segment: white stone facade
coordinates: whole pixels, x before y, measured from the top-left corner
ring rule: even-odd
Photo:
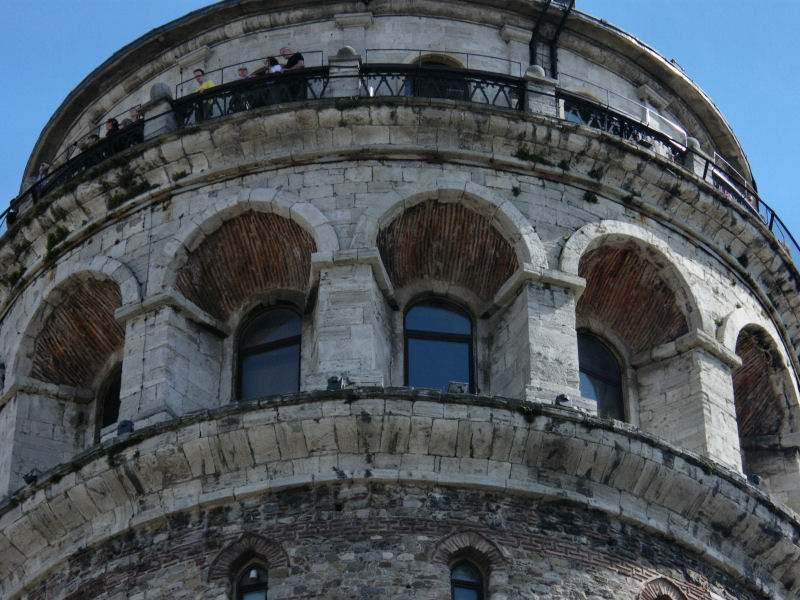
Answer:
[[[330,490],[366,533],[370,519],[404,515],[382,509],[375,486],[420,514],[416,565],[399,575],[413,544],[397,533],[382,567],[369,556],[376,534],[302,572],[305,547],[263,515],[251,533],[267,540],[271,598],[340,597],[326,571],[347,560],[373,566],[342,585],[341,597],[444,598],[448,563],[467,546],[486,561],[486,599],[539,598],[549,579],[532,573],[536,555],[558,581],[552,597],[568,597],[576,587],[563,562],[574,539],[555,550],[529,550],[516,536],[520,503],[534,503],[538,515],[565,501],[593,540],[596,515],[604,515],[624,545],[654,533],[666,558],[630,564],[610,549],[586,551],[575,573],[595,563],[629,597],[795,598],[800,502],[797,267],[744,197],[738,202],[717,180],[732,177],[713,164],[717,152],[749,178],[746,158],[722,116],[690,80],[640,42],[579,13],[570,14],[559,42],[559,74],[529,66],[528,41],[544,3],[430,1],[398,5],[388,2],[261,6],[247,0],[221,3],[178,20],[158,41],[144,37],[93,75],[106,92],[84,103],[89,84],[74,91],[42,134],[28,164],[59,154],[103,120],[141,103],[146,139],[31,204],[21,196],[19,220],[2,239],[0,353],[5,365],[0,416],[0,596],[11,598],[101,598],[232,597],[222,545],[179,551],[178,575],[153,566],[146,585],[121,564],[107,563],[104,571],[76,563],[83,548],[98,556],[130,531],[153,542],[153,556],[200,543],[180,527],[164,547],[157,531],[185,517],[211,529],[214,510],[230,515],[216,535],[231,549],[248,529],[246,510],[310,490]],[[330,66],[328,95],[223,115],[184,128],[172,120],[172,104],[150,90],[179,85],[196,66],[229,80],[237,66],[287,46],[303,51],[309,68]],[[451,394],[406,388],[404,317],[409,307],[425,296],[451,300],[471,317],[474,394]],[[389,98],[360,93],[359,70],[372,63],[410,64],[421,55],[515,78],[524,86],[525,105],[508,107],[414,93]],[[240,333],[255,310],[286,305],[301,314],[299,392],[237,403]],[[597,405],[580,393],[579,332],[592,333],[609,346],[621,366],[625,423],[597,418]],[[670,137],[636,141],[569,116],[572,93]],[[109,374],[121,367],[119,423],[130,421],[134,433],[101,426],[99,407]],[[473,491],[494,509],[469,526],[440,513],[442,495],[468,512]],[[411,580],[441,577],[445,580],[410,594]],[[553,33],[561,9],[551,8],[541,31]],[[677,573],[672,556],[685,556],[692,576]],[[323,392],[331,376],[342,376],[344,390]],[[431,239],[402,236],[423,224]],[[508,257],[509,276],[500,279],[500,257]],[[187,584],[179,594],[168,586],[170,578]],[[308,514],[329,510],[309,499]],[[324,543],[350,535],[333,529]],[[124,550],[130,561],[142,561],[140,551]],[[363,591],[373,576],[381,592]],[[60,576],[76,583],[59,589]]]

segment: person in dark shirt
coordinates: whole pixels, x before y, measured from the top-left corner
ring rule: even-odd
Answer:
[[[286,64],[282,68],[281,72],[296,70],[304,67],[304,57],[300,52],[292,53],[288,47],[283,47],[280,51],[281,56],[286,60]]]
[[[304,60],[303,56],[300,52],[292,53],[288,47],[283,47],[280,51],[281,57],[287,61],[279,73],[282,75],[290,72],[299,70],[304,68]],[[287,82],[286,91],[291,101],[305,100],[307,91],[307,81],[298,78],[293,81]]]
[[[108,137],[119,131],[120,127],[117,118],[110,118],[105,122],[106,136],[104,137]]]

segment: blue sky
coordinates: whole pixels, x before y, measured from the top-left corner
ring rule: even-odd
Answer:
[[[796,140],[800,139],[800,67],[796,42],[800,31],[800,3],[795,0],[774,0],[763,5],[743,0],[576,0],[576,8],[627,30],[670,59],[675,59],[692,79],[709,94],[731,124],[748,155],[762,198],[771,205],[793,233],[800,239],[800,207],[791,174],[796,170]],[[0,157],[0,211],[17,194],[25,163],[42,128],[67,94],[90,72],[115,51],[154,28],[208,3],[201,0],[140,0],[124,3],[118,0],[54,0],[28,1],[4,0],[4,28],[0,40],[0,61],[5,82],[0,104],[2,119],[2,153]]]

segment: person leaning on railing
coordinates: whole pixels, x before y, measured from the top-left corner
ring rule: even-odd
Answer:
[[[280,56],[287,61],[286,62],[279,73],[283,74],[304,68],[304,56],[299,52],[293,53],[287,46],[280,49]],[[292,100],[302,100],[306,98],[306,82],[301,80],[297,80],[289,83],[288,88],[289,98]]]
[[[250,109],[250,105],[247,94],[244,92],[235,93],[231,98],[228,108],[229,113],[237,112]],[[238,80],[236,81],[242,82],[249,79],[248,68],[242,64],[237,68],[238,76]]]
[[[130,107],[127,118],[123,119],[121,127],[125,128],[133,124],[138,121],[143,119],[143,115],[139,113],[138,107]]]
[[[215,83],[210,79],[206,79],[205,72],[203,69],[198,68],[193,71],[194,77],[199,86],[197,92],[200,93],[205,91],[210,88],[215,86]],[[196,113],[195,115],[198,122],[205,120],[211,117],[213,106],[213,102],[209,100],[204,102],[198,102]]]

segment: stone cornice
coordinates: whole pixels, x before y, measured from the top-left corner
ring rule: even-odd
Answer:
[[[768,597],[788,600],[798,591],[790,572],[800,557],[800,523],[794,513],[776,504],[738,474],[627,425],[591,417],[574,410],[504,399],[404,389],[363,388],[329,392],[298,393],[278,398],[267,398],[200,412],[139,430],[98,446],[41,477],[40,482],[6,499],[0,507],[0,552],[8,559],[0,589],[9,598],[44,571],[77,553],[87,542],[94,544],[179,511],[225,504],[257,495],[308,485],[335,485],[347,480],[463,487],[570,502],[572,506],[600,512],[663,536]],[[266,477],[251,481],[235,474],[269,465]],[[463,430],[485,437],[485,443],[461,444],[456,440]],[[385,448],[386,440],[410,439],[428,439],[424,448],[404,442]],[[397,458],[381,467],[372,461],[372,454],[389,452]],[[449,460],[419,460],[443,456]],[[228,481],[248,482],[229,486]]]

